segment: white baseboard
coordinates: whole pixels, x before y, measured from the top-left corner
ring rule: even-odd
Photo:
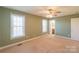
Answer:
[[[55,36],[59,37],[71,40],[75,41],[79,41],[79,40],[73,39],[68,37],[57,35]]]
[[[57,35],[55,36],[67,39],[71,39],[71,38],[63,36]]]
[[[40,38],[42,35],[29,39],[22,41],[11,44],[6,46],[0,47],[0,50],[11,47],[19,44],[22,43],[29,41]]]

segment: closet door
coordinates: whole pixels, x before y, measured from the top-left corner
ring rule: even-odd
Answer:
[[[71,38],[74,40],[79,40],[79,18],[72,18],[71,21]]]

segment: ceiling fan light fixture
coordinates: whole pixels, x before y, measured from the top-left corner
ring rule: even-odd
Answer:
[[[56,15],[52,15],[50,14],[45,17],[50,18],[54,18],[55,16]]]
[[[48,18],[52,18],[54,16],[50,15],[45,16]]]
[[[60,15],[61,13],[62,12],[55,9],[48,9],[49,13],[47,16],[49,18],[56,17]]]

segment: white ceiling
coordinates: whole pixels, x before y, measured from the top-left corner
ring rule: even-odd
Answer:
[[[51,9],[56,9],[57,11],[61,11],[62,14],[58,16],[60,16],[69,15],[79,13],[79,6],[5,6],[5,7],[17,10],[25,12],[31,14],[44,17],[47,17],[48,12],[49,14],[48,9],[53,8]]]

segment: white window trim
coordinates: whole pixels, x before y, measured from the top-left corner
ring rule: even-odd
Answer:
[[[45,33],[49,30],[47,28],[48,26],[48,23],[46,19],[45,19],[43,19],[42,22],[42,32]],[[46,24],[47,26],[45,27],[46,31],[44,31],[43,25],[43,21],[45,20],[46,22]]]
[[[18,14],[12,13],[10,15],[10,36],[11,40],[17,39],[18,38],[25,37],[25,15]],[[13,29],[12,25],[13,27],[12,22],[12,15],[17,15],[15,16],[19,15],[17,16],[23,16],[24,18],[24,30],[23,28],[24,32],[23,31],[24,35],[22,36],[13,37],[12,34]]]

